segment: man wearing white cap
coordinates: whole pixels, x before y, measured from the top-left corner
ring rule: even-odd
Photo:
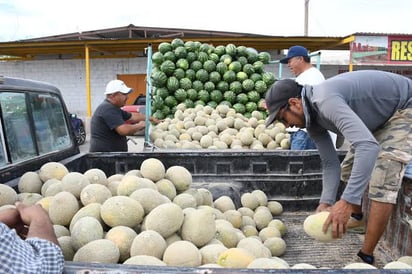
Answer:
[[[128,150],[127,141],[127,136],[131,135],[145,128],[145,115],[140,113],[132,113],[124,111],[121,109],[126,103],[127,98],[132,89],[126,86],[124,82],[120,80],[112,80],[107,84],[105,93],[106,99],[98,106],[91,119],[91,133],[90,152],[111,152],[126,151]],[[150,116],[150,121],[154,122],[158,122],[158,120]]]

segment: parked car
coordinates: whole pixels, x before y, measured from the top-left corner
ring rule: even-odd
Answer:
[[[70,115],[73,129],[74,131],[75,139],[77,144],[80,145],[84,144],[86,139],[86,133],[85,126],[83,120],[79,118],[76,114],[72,113]]]

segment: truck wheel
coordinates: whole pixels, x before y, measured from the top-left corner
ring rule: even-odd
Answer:
[[[78,129],[78,133],[76,137],[77,144],[80,145],[84,144],[86,139],[86,134],[85,129],[83,125],[80,125]]]

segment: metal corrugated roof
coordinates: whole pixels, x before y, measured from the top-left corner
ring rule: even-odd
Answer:
[[[161,42],[169,42],[174,38],[178,37],[186,41],[190,40],[217,45],[232,43],[254,48],[259,51],[282,50],[298,44],[304,46],[311,52],[319,50],[335,50],[349,49],[349,42],[353,40],[353,36],[341,37],[320,37],[298,36],[269,36],[247,33],[227,32],[181,29],[138,27],[133,25],[129,25],[125,27],[113,28],[90,31],[79,33],[73,33],[51,36],[0,43],[0,56],[12,56],[0,60],[31,59],[68,59],[85,58],[86,48],[89,49],[89,58],[107,58],[134,57],[145,56],[145,50],[150,43],[155,50]]]

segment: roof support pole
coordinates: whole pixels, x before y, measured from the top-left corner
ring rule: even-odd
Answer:
[[[90,81],[90,66],[89,49],[88,45],[85,45],[85,62],[86,82],[86,86],[87,104],[87,116],[90,117],[91,117],[91,100]]]

